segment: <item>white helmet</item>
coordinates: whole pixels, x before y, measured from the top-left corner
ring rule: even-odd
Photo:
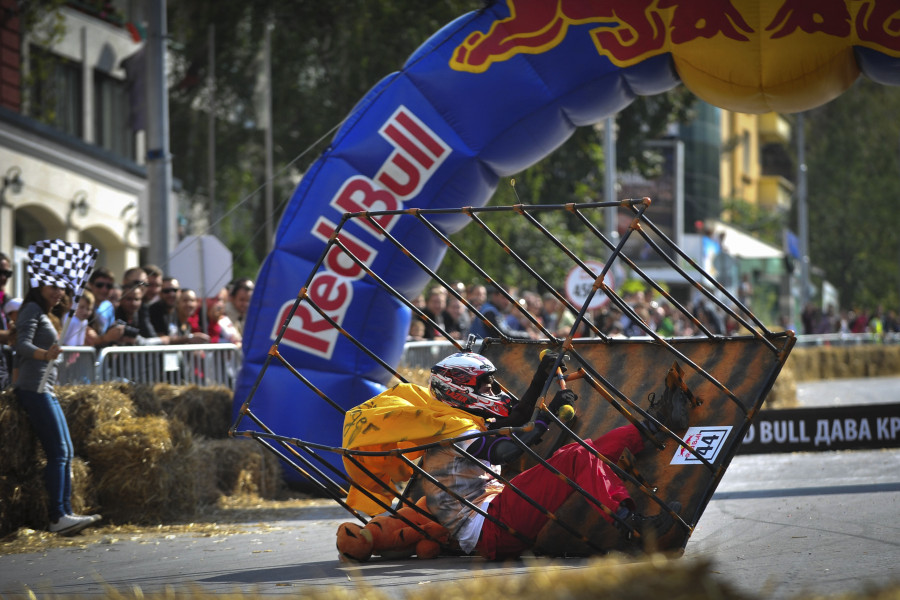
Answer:
[[[454,353],[445,358],[432,367],[429,385],[432,395],[437,399],[451,406],[484,416],[495,416],[504,417],[508,416],[512,399],[500,390],[499,385],[493,381],[493,375],[498,369],[484,356],[470,352]]]

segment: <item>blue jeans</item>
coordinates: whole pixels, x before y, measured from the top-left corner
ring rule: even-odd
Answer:
[[[71,465],[74,454],[72,442],[65,417],[58,400],[53,394],[35,392],[16,388],[15,392],[20,404],[27,414],[47,456],[47,465],[45,471],[45,483],[48,496],[48,510],[51,523],[65,515],[72,513],[71,498],[72,492]]]

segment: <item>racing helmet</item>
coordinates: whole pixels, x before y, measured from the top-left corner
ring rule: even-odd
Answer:
[[[502,392],[499,386],[493,379],[493,374],[497,372],[496,367],[484,356],[470,352],[460,352],[448,356],[432,367],[429,382],[430,391],[435,398],[451,406],[485,417],[508,417],[512,398],[508,395]]]

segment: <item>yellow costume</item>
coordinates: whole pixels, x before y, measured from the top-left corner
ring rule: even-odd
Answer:
[[[414,447],[457,436],[474,429],[486,431],[484,419],[450,406],[433,398],[427,387],[411,384],[399,384],[375,397],[347,411],[344,421],[342,445],[349,450],[382,451]],[[347,499],[348,505],[371,515],[380,513],[386,510],[359,490],[365,489],[389,506],[394,497],[345,456],[344,466],[353,483]],[[382,481],[395,489],[410,478],[412,471],[399,457],[385,456],[355,456],[357,460]],[[407,459],[416,460],[422,452],[406,453]]]

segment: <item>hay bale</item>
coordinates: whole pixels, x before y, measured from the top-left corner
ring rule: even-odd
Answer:
[[[35,462],[40,446],[39,441],[35,434],[27,415],[20,405],[11,389],[0,393],[0,444],[2,444],[2,459],[0,459],[0,476],[14,476],[26,478],[36,469]]]
[[[18,403],[11,389],[0,393],[0,440],[2,455],[0,462],[0,536],[5,535],[23,526],[40,529],[47,522],[46,493],[43,477],[46,460],[39,441],[35,434],[27,415]]]
[[[0,504],[0,538],[22,527],[28,527],[32,529],[45,529],[49,521],[47,509],[47,496],[41,468],[38,473],[25,479],[21,479],[14,476],[0,476],[0,496],[3,500]]]
[[[263,448],[261,444],[252,440],[227,438],[225,439],[201,439],[196,442],[199,454],[207,461],[215,466],[215,488],[219,494],[228,496],[237,495],[247,495],[269,499],[279,498],[285,490],[282,467],[278,458]]]
[[[430,375],[430,369],[420,368],[414,368],[404,367],[399,369],[398,368],[398,373],[406,379],[409,383],[413,383],[424,386],[428,386],[428,382]]]
[[[772,388],[766,398],[763,407],[767,409],[784,408],[790,408],[798,406],[797,395],[797,380],[792,368],[787,365],[785,365],[779,374]]]
[[[850,367],[850,362],[848,348],[844,346],[831,347],[831,368],[832,370],[831,377],[836,379],[843,378],[854,377]]]
[[[125,389],[124,392],[130,396],[137,410],[137,416],[145,416],[160,415],[164,412],[159,399],[154,391],[154,384],[142,384],[128,383],[122,384]]]
[[[193,442],[189,455],[184,458],[194,464],[193,478],[194,493],[196,497],[197,508],[208,505],[215,504],[224,493],[218,486],[218,473],[221,468],[221,462],[225,458],[209,450],[208,441],[197,437]]]
[[[25,526],[42,530],[49,526],[48,500],[43,473],[47,465],[46,456],[26,414],[19,405],[11,391],[0,393],[0,437],[3,460],[0,460],[0,537]],[[90,469],[83,459],[75,456],[72,463],[72,505],[75,512],[89,511],[96,506],[96,497],[93,490]]]
[[[200,387],[195,385],[189,386],[178,386],[162,383],[153,385],[152,392],[161,412],[184,423],[196,434],[215,439],[224,439],[231,424],[232,416],[233,393],[230,389],[223,386]]]
[[[85,455],[84,443],[98,426],[113,421],[131,419],[135,413],[135,408],[130,398],[122,392],[119,386],[114,384],[64,386],[57,389],[57,395],[66,417],[76,454]]]
[[[98,501],[92,473],[90,466],[81,457],[75,456],[72,462],[72,494],[71,501],[73,511],[77,514],[90,514],[96,511],[98,507]]]
[[[182,386],[177,386],[166,383],[158,383],[152,386],[152,391],[157,401],[164,410],[166,406],[171,405],[173,401],[181,392]]]
[[[190,431],[182,423],[159,416],[147,416],[101,423],[92,433],[85,446],[85,451],[95,472],[97,495],[105,517],[112,521],[147,523],[191,517],[198,506],[196,486],[197,472],[200,468],[196,454],[191,452],[193,440]]]
[[[784,368],[789,368],[794,374],[796,381],[806,381],[810,380],[809,371],[809,354],[806,348],[794,348],[785,363]]]
[[[233,394],[231,390],[222,386],[213,387],[185,386],[178,387],[157,385],[155,390],[165,413],[187,425],[193,433],[214,439],[225,439],[232,420]]]

